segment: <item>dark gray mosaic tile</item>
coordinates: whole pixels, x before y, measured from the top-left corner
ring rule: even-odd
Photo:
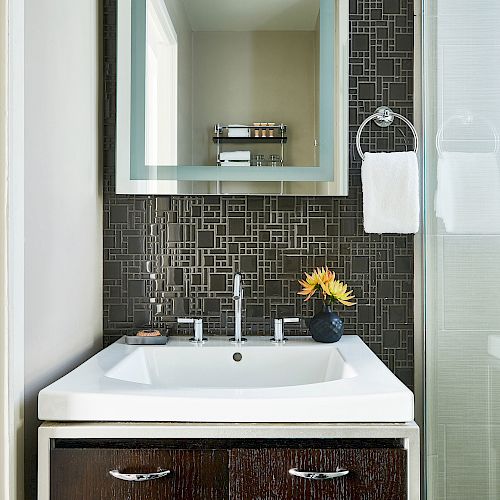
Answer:
[[[211,274],[210,277],[210,291],[219,291],[224,292],[228,291],[226,287],[226,275],[221,273],[217,274]]]
[[[145,296],[145,289],[146,291],[145,281],[141,280],[129,280],[128,283],[128,296],[131,297],[141,297],[141,298]]]
[[[229,235],[245,235],[245,219],[241,218],[230,218],[229,221]]]
[[[376,88],[375,83],[359,83],[358,86],[358,97],[359,99],[368,100],[372,100],[375,98],[376,92]]]
[[[104,267],[103,272],[103,278],[106,280],[116,280],[121,279],[122,273],[121,262],[117,261],[108,261]]]
[[[403,83],[391,83],[389,89],[389,95],[392,100],[403,100],[405,99],[407,94],[406,85]]]
[[[220,314],[221,307],[220,304],[220,299],[214,298],[205,298],[203,301],[203,312],[206,314]]]
[[[396,330],[390,330],[383,333],[383,344],[384,348],[399,348],[400,346],[400,332]]]
[[[395,63],[393,59],[384,58],[383,60],[382,58],[377,60],[377,74],[380,76],[393,76],[394,74]]]
[[[399,14],[401,9],[400,2],[404,0],[382,0],[384,14]]]
[[[395,41],[395,46],[397,51],[405,51],[409,52],[413,51],[414,41],[414,39],[413,34],[396,34]]]
[[[358,305],[358,321],[361,323],[374,323],[375,321],[375,306],[365,305]]]
[[[126,322],[127,320],[127,309],[126,305],[122,305],[112,304],[111,306],[110,304],[108,311],[109,320],[116,323],[121,322]]]
[[[281,211],[294,211],[296,206],[295,202],[295,198],[289,197],[280,197],[278,200],[277,209]]]
[[[369,269],[369,257],[367,256],[355,256],[353,257],[352,258],[352,264],[351,268],[353,273],[368,273]]]
[[[396,256],[395,259],[395,272],[398,273],[412,273],[413,267],[413,256]]]
[[[120,205],[111,207],[109,219],[111,224],[126,223],[128,222],[128,207],[126,206],[118,206]]]
[[[377,282],[377,297],[380,298],[393,298],[394,296],[394,291],[395,285],[394,281],[388,280],[383,280]]]
[[[144,254],[145,250],[145,243],[144,238],[140,237],[134,237],[128,237],[127,242],[128,240],[128,253],[131,254]]]
[[[360,51],[368,51],[370,46],[369,41],[369,35],[360,33],[361,34],[353,34],[351,37],[351,46],[352,50],[357,52]]]
[[[255,255],[244,255],[240,257],[240,270],[243,272],[257,272],[257,256]]]
[[[350,150],[349,197],[339,199],[307,197],[241,196],[123,196],[115,194],[114,162],[116,63],[116,0],[103,0],[104,134],[104,344],[108,345],[132,327],[148,323],[152,314],[156,325],[176,331],[176,317],[189,315],[204,316],[206,332],[211,335],[231,335],[233,326],[234,306],[230,292],[233,272],[244,272],[245,292],[245,331],[247,335],[270,335],[272,320],[278,316],[298,316],[306,320],[322,306],[318,300],[304,301],[297,294],[301,272],[323,264],[333,267],[340,279],[348,282],[358,298],[358,306],[337,309],[345,321],[345,334],[359,334],[389,368],[411,387],[413,374],[413,237],[405,235],[370,235],[363,232],[360,162],[354,147],[357,127],[378,105],[385,104],[412,120],[413,114],[413,4],[412,0],[350,0],[350,19],[349,132]],[[370,124],[362,135],[363,149],[386,151],[412,148],[411,135],[404,127],[379,128]],[[306,323],[287,330],[287,336],[305,333]]]
[[[401,323],[405,323],[407,320],[405,306],[403,305],[393,305],[389,307],[389,319],[390,323],[395,323],[393,324]]]
[[[268,297],[278,297],[282,298],[283,296],[283,289],[281,280],[266,280],[265,285],[265,296]]]
[[[199,248],[213,248],[214,246],[214,233],[211,231],[200,231],[197,233],[198,237],[198,244]]]

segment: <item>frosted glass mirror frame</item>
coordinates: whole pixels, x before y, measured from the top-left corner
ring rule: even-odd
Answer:
[[[333,64],[333,87],[328,98],[331,102],[332,116],[328,118],[333,122],[331,142],[328,147],[332,152],[331,172],[328,176],[328,181],[318,179],[317,168],[303,167],[296,167],[296,180],[281,180],[239,181],[228,178],[210,180],[191,178],[186,178],[190,168],[176,167],[148,167],[151,173],[148,179],[140,178],[132,174],[133,170],[131,150],[131,136],[133,139],[132,109],[132,47],[133,41],[132,24],[133,0],[118,0],[117,57],[117,108],[116,143],[116,193],[121,194],[156,194],[160,195],[179,194],[254,194],[336,196],[346,196],[348,192],[349,145],[348,140],[348,91],[349,5],[348,0],[332,0],[334,25],[331,36],[334,57]],[[160,179],[156,172],[163,168],[174,169],[175,173],[171,179]]]

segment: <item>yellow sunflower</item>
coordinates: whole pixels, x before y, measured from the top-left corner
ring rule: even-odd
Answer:
[[[325,284],[335,279],[335,273],[327,268],[323,267],[314,270],[311,274],[305,273],[306,279],[304,280],[299,280],[299,284],[304,288],[297,294],[306,296],[306,301],[310,299],[314,295],[316,291],[323,291]]]
[[[347,290],[347,285],[342,282],[335,279],[335,273],[327,267],[316,268],[311,274],[304,273],[306,278],[303,280],[299,280],[299,284],[302,286],[302,290],[297,293],[304,296],[307,302],[318,290],[323,295],[323,299],[325,302],[330,301],[337,301],[347,306],[351,306],[355,303],[351,301],[354,297],[353,292]]]
[[[355,298],[352,290],[349,291],[347,290],[348,286],[342,282],[337,280],[332,280],[325,284],[323,288],[324,294],[332,300],[336,300],[346,306],[351,306],[356,304],[351,300]]]

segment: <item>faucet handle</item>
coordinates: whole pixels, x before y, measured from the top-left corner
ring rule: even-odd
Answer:
[[[202,344],[208,339],[203,336],[203,322],[202,318],[178,318],[177,321],[180,324],[194,324],[194,337],[190,338],[190,342],[198,344]]]
[[[287,339],[284,336],[284,323],[299,323],[301,318],[295,317],[291,317],[289,318],[274,318],[274,337],[269,340],[277,344],[281,344],[285,343]]]

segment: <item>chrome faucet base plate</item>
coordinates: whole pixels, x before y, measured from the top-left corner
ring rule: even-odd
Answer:
[[[228,340],[231,342],[237,344],[247,342],[247,338],[242,337],[240,340],[236,340],[236,338],[234,337],[232,337]]]
[[[283,344],[287,342],[288,340],[288,338],[284,338],[281,340],[277,340],[274,338],[269,338],[270,342],[277,344]]]
[[[191,343],[200,344],[206,343],[205,342],[209,339],[204,337],[200,340],[199,340],[194,337],[193,337],[189,339]]]

